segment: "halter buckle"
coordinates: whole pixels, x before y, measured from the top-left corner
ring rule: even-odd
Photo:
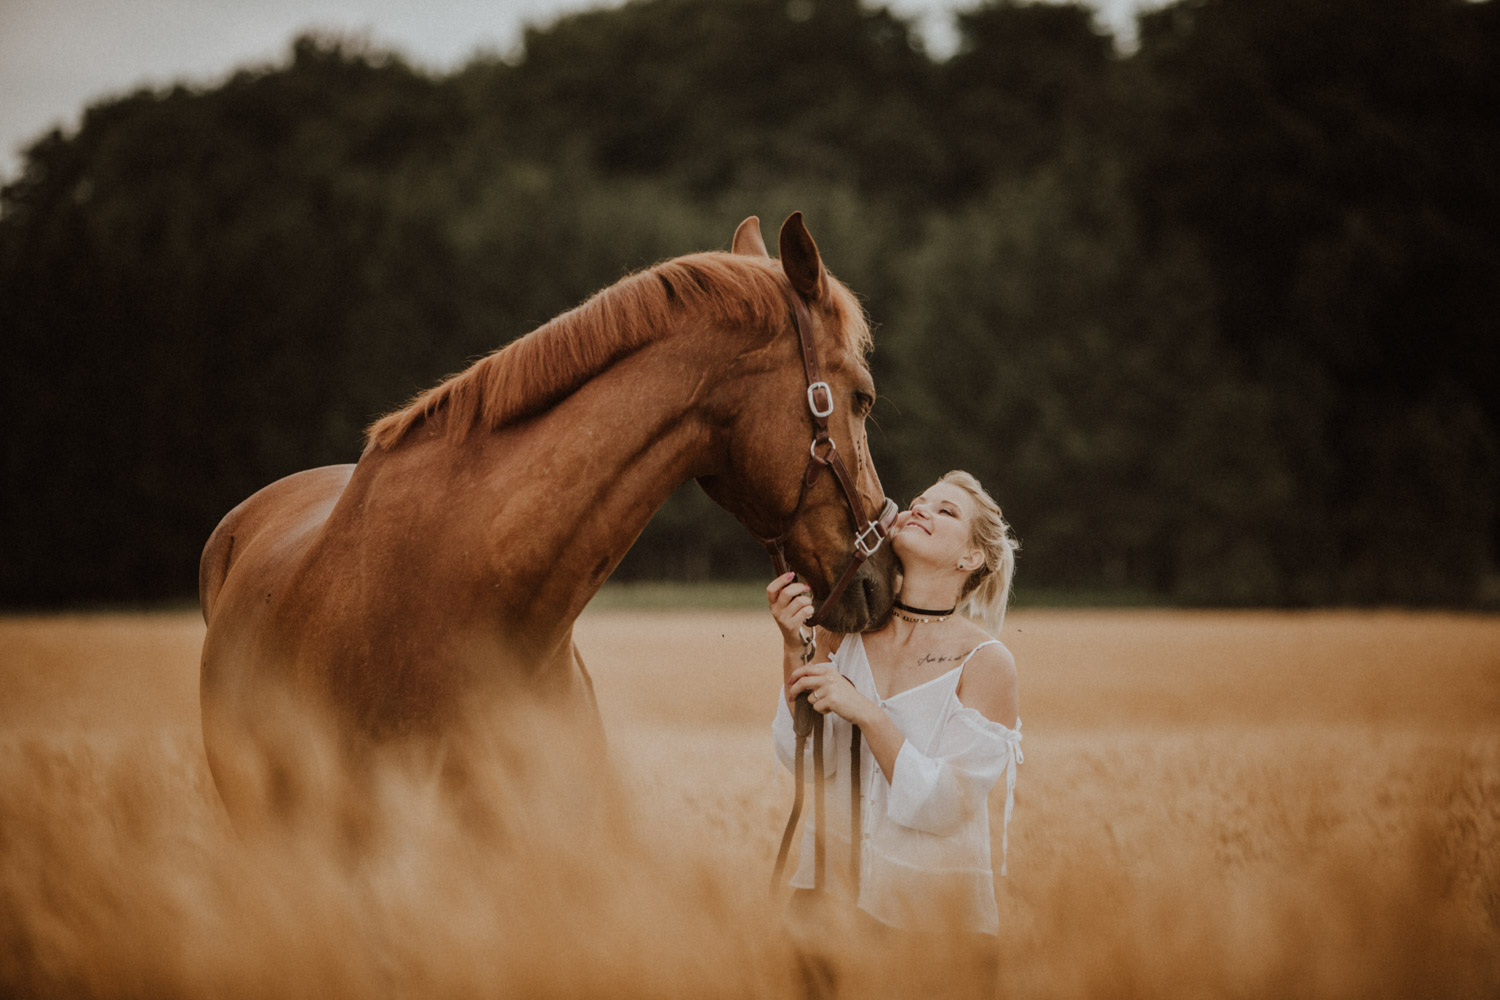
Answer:
[[[834,411],[834,403],[831,388],[826,381],[819,381],[809,384],[807,391],[807,395],[809,407],[813,415],[820,419],[824,419],[832,415]],[[818,399],[820,393],[824,402],[820,405]]]
[[[866,528],[857,534],[854,543],[855,549],[866,559],[874,555],[880,548],[896,518],[898,510],[894,501],[887,497],[877,518],[869,522]],[[873,545],[869,544],[866,539],[872,533],[876,536]]]
[[[877,522],[871,521],[866,528],[857,535],[854,542],[855,549],[866,559],[874,555],[882,545],[886,535],[884,527]],[[873,533],[875,537],[873,545],[869,544],[865,539]]]

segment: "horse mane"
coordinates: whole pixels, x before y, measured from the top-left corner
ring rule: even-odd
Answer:
[[[626,276],[574,308],[475,362],[467,369],[422,392],[402,408],[376,420],[366,431],[367,448],[392,449],[420,424],[441,417],[450,440],[460,440],[476,427],[491,431],[550,408],[600,372],[654,340],[666,327],[690,314],[728,325],[765,327],[768,337],[788,315],[790,290],[774,260],[709,251],[677,258]],[[830,279],[833,307],[848,342],[844,346],[864,357],[870,349],[870,332],[857,299],[838,282]]]

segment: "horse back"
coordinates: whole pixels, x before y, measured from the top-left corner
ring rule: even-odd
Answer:
[[[199,592],[201,609],[206,623],[210,622],[214,604],[232,568],[241,556],[261,542],[324,522],[352,476],[355,465],[345,464],[305,470],[283,478],[259,490],[230,511],[210,535],[200,559]]]

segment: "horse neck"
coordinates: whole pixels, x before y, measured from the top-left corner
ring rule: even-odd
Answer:
[[[550,455],[547,472],[528,485],[539,498],[550,498],[555,521],[540,531],[548,552],[539,563],[522,568],[527,577],[541,571],[538,607],[554,607],[562,620],[572,621],[622,558],[654,514],[680,485],[702,472],[711,447],[711,434],[700,405],[704,384],[684,384],[666,376],[640,380],[628,369],[635,367],[634,359],[594,380],[548,414],[530,433]],[[527,552],[539,541],[533,527],[525,531]]]
[[[705,471],[713,439],[701,405],[713,388],[710,371],[723,369],[713,359],[675,351],[671,338],[663,338],[611,366],[541,415],[492,432],[475,430],[459,442],[435,433],[384,456],[384,465],[359,492],[379,504],[377,478],[389,471],[406,483],[420,482],[425,496],[443,498],[425,509],[387,513],[387,529],[431,534],[428,546],[437,559],[469,560],[454,578],[480,598],[473,612],[491,617],[509,631],[523,631],[537,646],[564,642],[575,619],[654,514],[677,487]],[[682,338],[701,345],[715,337]]]

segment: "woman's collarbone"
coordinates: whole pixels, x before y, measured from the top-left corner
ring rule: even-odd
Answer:
[[[956,632],[942,638],[927,640],[916,638],[904,644],[877,644],[875,649],[867,651],[872,675],[884,700],[933,681],[957,668],[972,651],[973,645],[963,633]]]

